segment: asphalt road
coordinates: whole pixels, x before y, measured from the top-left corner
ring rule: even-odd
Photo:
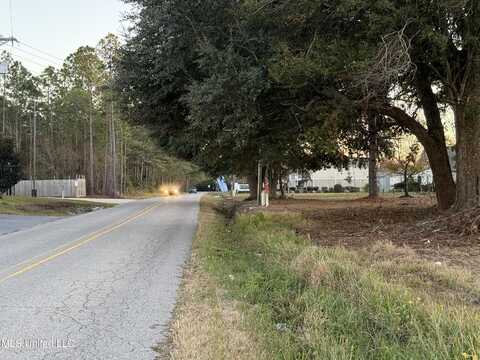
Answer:
[[[164,339],[164,331],[171,316],[183,265],[190,251],[191,243],[196,227],[200,195],[186,195],[180,197],[143,200],[96,212],[56,221],[0,237],[0,359],[76,359],[116,359],[154,359],[156,355],[152,348]]]
[[[10,215],[0,215],[0,236],[3,235],[22,230],[31,228],[35,226],[53,221],[60,219],[60,217],[40,216],[32,216]]]

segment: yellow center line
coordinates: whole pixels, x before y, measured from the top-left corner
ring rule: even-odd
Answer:
[[[104,235],[108,234],[125,225],[149,213],[159,206],[159,204],[155,204],[122,221],[119,223],[99,230],[84,238],[85,237],[80,238],[79,241],[74,241],[73,245],[65,247],[64,245],[53,250],[54,254],[53,254],[35,262],[33,258],[22,262],[13,266],[13,268],[21,266],[23,264],[30,262],[30,264],[7,276],[0,278],[0,284],[12,278],[16,277],[32,270],[63,255],[64,255],[97,239]],[[57,250],[62,249],[61,252]]]

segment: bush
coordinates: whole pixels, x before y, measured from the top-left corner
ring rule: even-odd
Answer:
[[[327,187],[322,187],[321,190],[322,192],[327,193],[329,192],[329,188]]]
[[[420,186],[421,186],[418,182],[411,180],[409,180],[408,183],[408,191],[413,192],[419,192],[420,190]],[[405,187],[404,182],[402,182],[394,185],[394,189],[397,190],[404,190]]]
[[[424,184],[426,185],[421,185],[421,191],[424,192],[432,192],[436,191],[434,189],[434,184]]]
[[[344,191],[344,189],[342,185],[340,184],[336,184],[335,186],[334,184],[333,191],[335,193],[343,193]]]
[[[0,138],[0,196],[7,191],[16,184],[20,180],[21,174],[20,160],[17,153],[15,152],[13,140],[8,138]]]

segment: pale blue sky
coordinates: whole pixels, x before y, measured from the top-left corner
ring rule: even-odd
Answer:
[[[119,0],[11,0],[13,11],[13,28],[14,36],[26,44],[62,59],[83,45],[95,46],[100,39],[110,32],[118,34],[123,33],[122,15],[129,8]],[[16,59],[22,61],[28,68],[37,73],[42,70],[42,66],[53,65],[60,61],[21,44],[13,52]],[[11,31],[10,22],[10,0],[0,0],[0,35],[9,36]],[[10,45],[4,45],[0,49],[5,50],[11,49]]]

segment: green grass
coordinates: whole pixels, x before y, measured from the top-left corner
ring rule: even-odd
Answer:
[[[72,215],[82,213],[89,212],[96,208],[103,208],[112,207],[112,205],[81,201],[46,198],[16,197],[11,197],[5,196],[0,199],[0,214],[19,215],[32,215],[59,216]]]
[[[304,238],[297,235],[293,229],[293,225],[304,220],[300,216],[256,213],[240,215],[232,222],[211,222],[206,240],[199,244],[202,263],[232,299],[240,302],[245,315],[246,326],[260,338],[269,359],[476,359],[480,346],[480,314],[478,306],[480,291],[477,280],[470,274],[426,263],[410,251],[387,244],[377,244],[372,249],[355,251],[341,248],[320,248],[313,246]]]

